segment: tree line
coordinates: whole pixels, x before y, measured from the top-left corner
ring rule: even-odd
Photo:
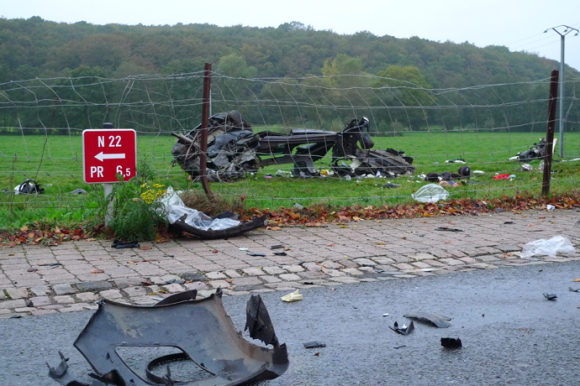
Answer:
[[[390,36],[376,36],[366,31],[344,36],[330,31],[317,31],[298,22],[286,23],[275,28],[223,27],[207,24],[160,26],[94,25],[84,22],[69,24],[46,21],[37,16],[29,19],[0,19],[0,125],[6,132],[11,126],[93,128],[110,121],[119,127],[132,127],[150,132],[190,129],[199,122],[202,78],[198,75],[206,62],[213,63],[218,74],[212,86],[213,110],[238,108],[251,122],[269,125],[335,128],[354,116],[365,114],[373,117],[376,130],[381,132],[467,128],[545,131],[549,73],[558,63],[526,52],[510,52],[506,47],[494,46],[479,48],[469,43],[436,42],[416,37],[401,39]],[[576,70],[567,67],[567,97],[572,100],[578,75]],[[570,121],[578,122],[579,108],[573,104],[567,111]]]

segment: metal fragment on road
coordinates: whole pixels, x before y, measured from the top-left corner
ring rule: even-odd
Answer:
[[[303,343],[303,344],[306,349],[318,348],[322,348],[326,347],[326,344],[321,342],[315,341],[311,341],[313,342],[309,342]]]
[[[75,346],[89,362],[94,373],[90,384],[78,381],[68,370],[67,359],[61,353],[61,363],[55,368],[49,366],[49,376],[65,386],[103,386],[107,385],[122,386],[128,385],[145,386],[153,384],[172,385],[210,385],[223,386],[244,385],[275,378],[283,374],[289,365],[286,344],[279,344],[266,308],[259,295],[254,295],[248,303],[246,327],[253,338],[261,340],[272,348],[255,345],[246,340],[236,330],[222,303],[222,293],[219,288],[215,293],[204,299],[196,299],[197,292],[193,290],[173,295],[152,306],[134,306],[104,300],[99,303],[99,307],[75,342]],[[120,347],[128,348],[141,347],[170,347],[180,350],[180,353],[161,356],[148,363],[145,374],[141,374],[125,363],[117,351]],[[170,362],[189,361],[198,367],[192,381],[179,381],[172,378],[169,365],[165,376],[158,376],[152,370]]]
[[[450,322],[451,318],[441,315],[433,313],[418,311],[412,312],[404,314],[404,317],[424,323],[428,323],[433,325],[439,328],[447,328],[451,326]]]
[[[404,323],[403,326],[399,327],[398,322],[395,321],[393,327],[389,326],[390,329],[399,334],[404,335],[409,335],[413,330],[414,332],[414,324],[412,320],[409,325],[410,326],[406,326]]]
[[[543,295],[547,300],[552,301],[556,300],[559,297],[555,294],[544,293]]]

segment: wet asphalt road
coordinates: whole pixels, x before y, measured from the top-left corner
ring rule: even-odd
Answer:
[[[314,288],[303,291],[304,301],[288,304],[280,302],[278,292],[263,294],[279,338],[288,344],[291,361],[290,369],[282,376],[263,385],[580,385],[580,293],[569,292],[568,287],[580,288],[580,283],[574,283],[573,279],[580,276],[580,262],[576,261],[437,276],[412,279],[401,279],[339,286],[334,290],[326,288]],[[58,349],[70,357],[70,370],[79,375],[87,374],[89,366],[71,344],[88,320],[92,312],[73,313],[0,320],[0,385],[58,385],[47,377],[46,360],[55,366],[58,362]],[[402,314],[419,308],[452,317],[452,327],[440,329],[417,323],[415,331],[408,337],[396,334],[387,328],[395,321],[409,323]],[[248,296],[224,297],[224,306],[240,330],[245,322],[245,306]],[[464,347],[454,351],[441,349],[440,337],[460,337]],[[306,350],[301,343],[315,340],[328,344],[326,348]],[[546,301],[542,295],[545,291],[559,295],[556,301]]]

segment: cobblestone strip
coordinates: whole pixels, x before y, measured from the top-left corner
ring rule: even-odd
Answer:
[[[579,254],[551,258],[542,256],[529,259],[520,259],[521,246],[528,241],[559,235],[567,236],[575,245],[580,244],[576,223],[580,218],[580,213],[571,210],[552,213],[529,211],[521,214],[505,213],[489,217],[432,218],[389,221],[370,221],[318,228],[285,227],[280,231],[258,231],[232,240],[180,240],[159,244],[142,245],[142,249],[120,250],[112,249],[107,241],[73,242],[53,248],[32,246],[0,249],[0,318],[15,317],[96,309],[98,300],[107,299],[130,304],[151,305],[172,294],[193,289],[197,290],[200,297],[206,297],[220,287],[226,295],[240,295],[278,290],[282,291],[383,280],[396,280],[484,269],[580,260]],[[439,230],[443,227],[459,229],[463,232]]]

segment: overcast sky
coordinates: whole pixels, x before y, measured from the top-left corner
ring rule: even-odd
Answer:
[[[177,23],[208,23],[223,26],[241,25],[262,27],[277,26],[287,22],[298,21],[317,30],[330,30],[342,34],[350,34],[365,30],[379,36],[390,35],[399,38],[415,36],[435,41],[469,42],[477,46],[502,45],[513,51],[525,51],[538,54],[551,59],[560,60],[560,36],[551,30],[545,34],[544,30],[563,24],[580,29],[580,0],[561,0],[557,1],[533,0],[355,0],[347,1],[341,0],[327,1],[305,0],[280,1],[272,0],[166,0],[162,1],[142,0],[135,1],[115,0],[0,0],[0,15],[7,19],[39,16],[47,20],[70,23],[84,21],[95,24],[117,23],[131,25],[173,25]],[[580,70],[580,37],[572,33],[566,37],[566,64]]]

